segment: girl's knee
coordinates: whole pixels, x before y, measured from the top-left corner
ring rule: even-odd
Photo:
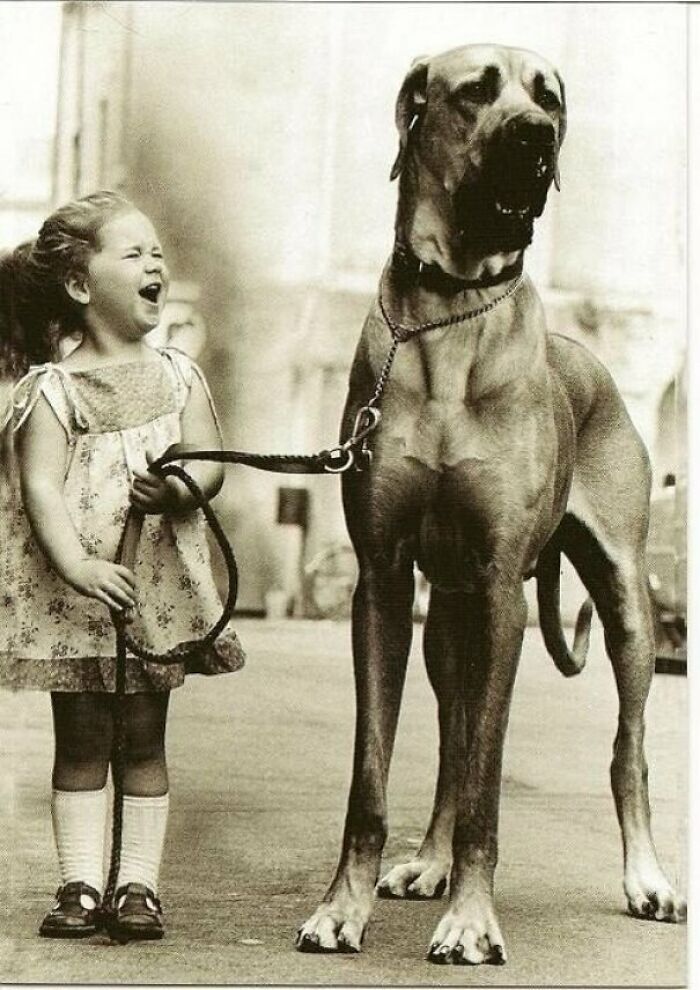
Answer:
[[[139,733],[131,734],[127,731],[124,743],[123,757],[125,765],[129,767],[136,767],[162,763],[165,759],[164,739],[153,738]]]

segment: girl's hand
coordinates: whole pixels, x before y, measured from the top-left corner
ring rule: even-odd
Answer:
[[[168,513],[177,513],[182,507],[181,492],[181,486],[177,479],[171,477],[161,478],[150,472],[133,470],[134,479],[131,491],[129,496],[131,504],[142,512],[148,514]]]
[[[125,566],[97,558],[88,558],[80,561],[64,576],[66,581],[81,594],[101,601],[110,608],[121,612],[136,605],[136,582],[133,572]]]

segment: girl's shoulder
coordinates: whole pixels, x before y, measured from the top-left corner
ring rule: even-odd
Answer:
[[[195,379],[199,382],[211,403],[212,400],[206,378],[201,368],[189,355],[175,347],[169,346],[156,348],[166,361],[176,386],[181,392],[184,399],[188,397]]]
[[[187,354],[183,351],[173,346],[168,345],[156,348],[157,352],[164,358],[172,370],[185,385],[189,388],[195,375],[200,378],[204,378],[202,371],[194,360]]]
[[[19,429],[26,422],[40,397],[46,399],[69,436],[76,432],[85,432],[89,427],[69,372],[59,363],[47,363],[30,367],[26,374],[12,386],[4,403],[4,407],[0,413],[0,433],[11,424],[13,432]]]
[[[169,362],[175,382],[176,389],[179,395],[179,407],[183,410],[191,392],[193,384],[197,381],[206,398],[212,413],[220,439],[222,440],[221,426],[211,392],[205,376],[202,370],[193,358],[177,348],[170,346],[157,348],[161,355]]]

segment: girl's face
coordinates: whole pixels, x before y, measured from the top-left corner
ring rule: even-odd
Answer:
[[[169,273],[163,257],[162,249],[152,224],[146,216],[134,209],[117,215],[104,224],[98,234],[99,248],[90,258],[85,286],[87,294],[85,315],[88,323],[92,321],[130,340],[139,339],[156,327],[160,320],[169,285]]]

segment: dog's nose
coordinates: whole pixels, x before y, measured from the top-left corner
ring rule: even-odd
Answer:
[[[555,141],[555,131],[553,123],[548,120],[525,118],[513,118],[506,126],[506,138],[515,143],[534,149],[546,150],[552,147]]]

